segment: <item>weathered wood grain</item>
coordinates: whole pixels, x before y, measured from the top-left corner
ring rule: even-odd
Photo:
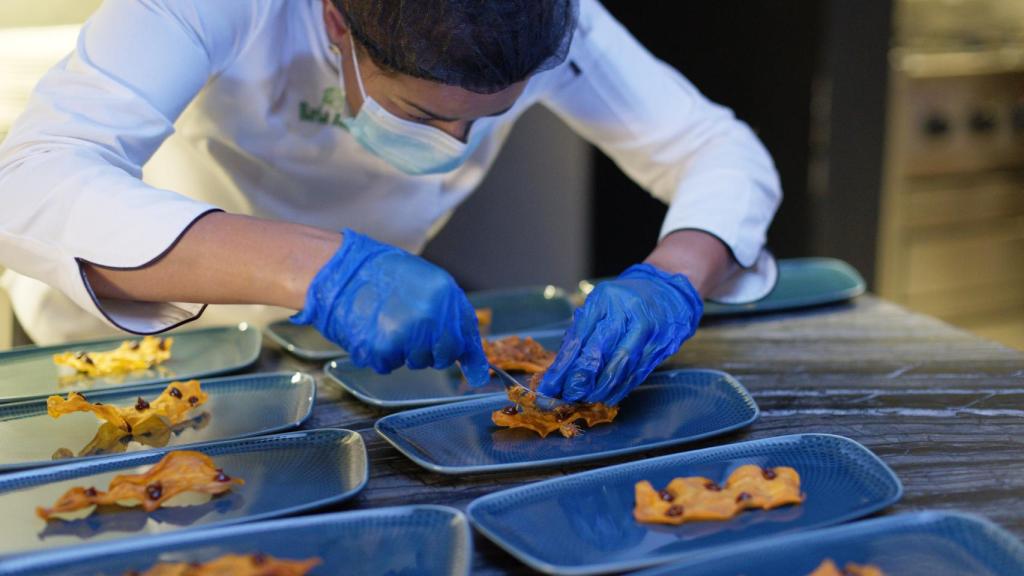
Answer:
[[[870,447],[896,471],[905,485],[905,496],[890,512],[930,508],[954,508],[982,514],[1024,537],[1024,353],[982,340],[932,318],[910,313],[899,307],[866,295],[853,303],[788,314],[710,322],[668,363],[672,366],[716,368],[735,374],[752,393],[762,409],[762,418],[747,430],[685,447],[689,449],[794,433],[823,432],[846,435]],[[307,364],[290,357],[268,342],[257,370],[300,369],[317,375],[320,386],[316,407],[305,427],[344,427],[359,431],[367,442],[371,465],[371,481],[360,496],[337,510],[419,503],[447,504],[463,509],[474,498],[501,489],[564,474],[676,451],[672,449],[537,472],[448,477],[424,471],[403,457],[373,432],[373,421],[388,413],[364,405],[323,380],[319,364]],[[474,574],[526,574],[530,571],[477,534]]]

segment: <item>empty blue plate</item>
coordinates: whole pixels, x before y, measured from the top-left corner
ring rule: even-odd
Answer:
[[[60,464],[115,454],[163,448],[181,448],[193,444],[267,434],[298,426],[309,416],[314,403],[316,384],[312,376],[300,372],[235,376],[201,381],[202,389],[210,396],[205,404],[193,410],[186,421],[161,431],[138,436],[112,437],[98,434],[104,424],[91,413],[72,413],[55,420],[48,415],[45,399],[0,405],[0,462],[0,470]],[[168,384],[155,384],[131,389],[89,393],[88,401],[124,406],[134,405],[138,396],[153,401]]]
[[[470,387],[459,369],[437,370],[430,369],[416,370],[401,368],[383,376],[370,369],[357,368],[347,358],[329,361],[325,366],[324,371],[328,378],[365,403],[384,408],[407,408],[440,404],[470,399],[483,395],[504,394],[504,388],[497,378],[492,378],[491,384],[478,388]],[[557,351],[561,343],[563,331],[529,334],[548,350]],[[525,383],[530,375],[512,374]]]
[[[472,502],[467,511],[474,525],[488,538],[531,567],[548,573],[585,574],[625,571],[667,562],[722,546],[729,547],[758,538],[835,524],[870,514],[899,500],[902,490],[899,480],[879,458],[857,442],[840,436],[809,434],[765,439],[661,457],[558,478],[484,496]],[[635,483],[646,479],[659,489],[678,476],[704,476],[723,483],[731,472],[744,463],[766,467],[791,466],[799,472],[805,503],[766,511],[748,511],[727,522],[695,522],[674,526],[637,523],[633,517]]]
[[[837,527],[768,539],[643,572],[644,576],[667,576],[679,574],[690,576],[716,576],[724,574],[743,574],[749,576],[808,575],[827,557],[841,567],[848,562],[876,565],[890,576],[1018,576],[1024,573],[1024,545],[1011,534],[981,517],[959,513],[929,511],[880,518]]]
[[[495,396],[392,414],[378,421],[374,428],[400,451],[423,468],[445,474],[457,474],[537,467],[584,461],[665,447],[725,433],[745,426],[757,419],[758,407],[740,383],[726,373],[710,370],[676,370],[655,373],[622,402],[618,418],[612,423],[585,429],[583,436],[567,439],[555,433],[544,438],[529,430],[498,428],[491,420],[491,412],[509,405],[507,398]]]
[[[261,552],[280,558],[299,559],[319,557],[323,562],[309,573],[313,576],[342,574],[374,576],[388,574],[428,574],[462,576],[470,573],[472,547],[470,531],[465,516],[455,509],[437,506],[407,506],[328,514],[278,520],[192,532],[156,536],[64,550],[60,554],[46,553],[29,555],[0,562],[0,572],[12,576],[94,576],[98,574],[121,575],[133,570],[142,572],[157,562],[204,562],[225,554],[246,554]]]
[[[116,348],[122,341],[140,338],[135,336],[84,342],[77,342],[45,347],[28,346],[0,353],[0,402],[44,398],[52,394],[66,394],[71,391],[83,391],[138,386],[177,379],[182,380],[235,371],[255,362],[260,352],[262,338],[259,330],[244,323],[237,326],[210,328],[170,333],[174,340],[170,359],[152,369],[118,376],[100,377],[76,376],[62,377],[52,359],[54,354],[69,351],[101,351]]]
[[[552,286],[544,286],[473,292],[467,296],[476,309],[490,308],[492,312],[492,324],[482,329],[483,335],[497,335],[565,327],[572,317],[574,307],[569,297],[562,289]],[[267,331],[269,337],[295,356],[308,360],[326,360],[345,355],[345,351],[324,338],[312,327],[295,325],[287,321],[279,321],[268,326]]]
[[[187,528],[228,524],[274,517],[306,510],[347,499],[360,491],[367,481],[368,471],[365,447],[360,435],[349,430],[325,429],[206,444],[189,448],[209,454],[227,474],[245,480],[245,484],[200,505],[161,508],[149,514],[139,508],[117,508],[95,512],[83,519],[43,521],[35,513],[36,506],[50,506],[69,489],[75,486],[106,488],[115,475],[141,473],[157,462],[169,450],[123,455],[0,476],[0,506],[6,520],[0,526],[0,555],[33,551],[38,549],[172,531]]]

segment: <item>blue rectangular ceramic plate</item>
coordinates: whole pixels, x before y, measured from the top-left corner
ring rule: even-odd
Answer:
[[[64,394],[73,390],[99,390],[122,387],[132,387],[159,382],[203,377],[238,370],[253,363],[257,359],[261,346],[261,335],[259,329],[243,324],[230,327],[218,327],[170,333],[174,340],[171,359],[152,369],[114,377],[101,377],[73,376],[62,383],[62,377],[52,359],[53,354],[68,351],[101,351],[116,348],[123,340],[140,338],[135,336],[41,347],[29,346],[0,353],[0,402],[44,398],[52,394]]]
[[[491,413],[510,404],[506,397],[495,396],[392,414],[378,421],[374,428],[400,451],[422,467],[444,474],[462,474],[547,466],[590,460],[675,445],[728,432],[748,425],[758,418],[758,409],[754,401],[738,381],[723,372],[708,370],[676,370],[656,373],[622,402],[618,418],[614,422],[585,429],[584,435],[569,439],[556,434],[543,438],[528,430],[499,428],[491,422]]]
[[[160,460],[166,450],[117,456],[0,476],[0,505],[5,521],[0,526],[0,556],[49,548],[167,532],[189,528],[214,526],[275,517],[306,510],[347,499],[362,490],[368,476],[365,446],[359,434],[348,430],[324,429],[205,444],[189,448],[207,453],[228,475],[246,480],[244,484],[201,505],[160,508],[150,514],[139,508],[114,508],[94,512],[84,519],[43,521],[35,513],[36,506],[48,506],[73,486],[106,488],[115,475],[141,473]]]
[[[293,518],[190,532],[162,535],[64,550],[59,554],[48,553],[28,555],[0,562],[0,573],[12,576],[36,576],[51,575],[72,576],[121,575],[133,570],[142,572],[157,562],[204,562],[225,554],[246,554],[261,552],[280,558],[301,559],[319,556],[323,563],[310,572],[310,576],[409,574],[460,576],[469,574],[472,554],[471,534],[465,516],[455,509],[437,506],[405,506]]]
[[[862,294],[866,287],[865,281],[855,269],[845,262],[832,258],[796,258],[778,260],[778,279],[774,288],[762,299],[746,304],[723,304],[710,301],[705,302],[704,316],[710,318],[783,311],[846,301]],[[594,285],[604,279],[580,281],[579,286],[581,298],[592,290]]]
[[[300,372],[235,376],[201,381],[202,388],[209,396],[207,402],[189,413],[189,419],[175,426],[136,436],[100,435],[102,423],[93,414],[83,412],[64,415],[58,419],[49,417],[45,399],[0,405],[0,465],[1,470],[60,464],[119,453],[144,451],[159,448],[181,448],[193,444],[267,434],[298,426],[310,415],[314,402],[317,384],[312,376]],[[167,384],[156,384],[129,390],[113,390],[88,394],[88,401],[131,407],[139,397],[152,401],[166,388]]]
[[[558,478],[484,496],[471,503],[468,510],[472,523],[488,538],[531,567],[549,573],[592,574],[630,570],[674,560],[721,546],[729,547],[758,538],[835,524],[870,514],[899,500],[902,490],[899,480],[879,458],[855,441],[840,436],[809,434],[765,439],[661,457]],[[694,522],[676,526],[637,523],[633,517],[635,483],[646,479],[659,489],[678,476],[704,476],[722,484],[731,472],[743,464],[755,464],[763,467],[790,466],[799,471],[805,503],[766,511],[748,511],[725,522]]]
[[[848,562],[877,565],[885,574],[895,576],[1018,576],[1024,573],[1024,547],[1018,539],[993,523],[977,516],[958,513],[929,511],[880,518],[837,527],[768,539],[643,572],[644,576],[666,576],[680,574],[691,576],[716,576],[724,574],[742,574],[747,576],[808,575],[826,558],[832,559],[840,568]]]
[[[491,326],[483,330],[484,335],[496,335],[561,327],[563,329],[571,319],[574,307],[569,297],[562,289],[550,286],[474,292],[467,296],[475,308],[490,308],[493,316]],[[326,360],[345,355],[345,351],[324,338],[312,327],[294,325],[287,321],[279,321],[268,326],[267,331],[270,338],[297,357],[308,360]]]
[[[423,369],[419,370],[400,368],[387,375],[381,375],[370,369],[360,369],[345,358],[327,362],[323,370],[329,379],[363,402],[383,408],[408,408],[440,404],[477,398],[483,395],[504,394],[504,387],[495,376],[488,385],[479,388],[471,388],[457,367],[444,370]],[[561,344],[563,331],[530,334],[545,348],[556,352]],[[529,375],[511,374],[525,384],[529,379]]]

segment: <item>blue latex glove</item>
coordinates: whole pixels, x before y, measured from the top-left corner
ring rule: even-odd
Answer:
[[[315,276],[308,289],[304,309],[290,319],[293,323],[313,325],[328,339],[346,349],[355,365],[372,368],[379,373],[388,373],[404,364],[410,368],[447,368],[458,360],[470,385],[479,386],[489,382],[489,374],[474,310],[463,291],[447,272],[423,259],[350,230],[345,230],[343,245]]]
[[[703,312],[703,304],[699,295],[684,275],[666,273],[648,264],[639,264],[630,267],[617,278],[598,284],[575,314],[573,323],[566,334],[556,358],[544,376],[538,390],[542,394],[574,402],[602,402],[615,406],[662,362],[677,351],[683,343],[693,335]]]

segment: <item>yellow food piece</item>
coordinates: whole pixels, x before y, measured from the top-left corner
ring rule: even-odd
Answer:
[[[318,557],[301,560],[278,559],[268,555],[260,554],[239,555],[235,554],[228,554],[205,563],[198,564],[188,563],[164,563],[156,564],[143,573],[129,572],[124,576],[303,576],[322,562]]]
[[[229,491],[234,484],[244,484],[244,480],[232,478],[216,467],[210,457],[198,451],[175,451],[167,454],[156,464],[143,474],[116,476],[110,483],[106,492],[92,488],[74,487],[61,496],[51,508],[37,507],[36,512],[39,517],[46,520],[55,515],[73,512],[96,505],[120,505],[124,502],[136,501],[148,512],[152,512],[174,496],[187,492],[215,495]]]
[[[525,428],[533,431],[544,437],[557,430],[567,439],[583,433],[577,422],[584,421],[589,428],[598,424],[612,422],[618,414],[619,406],[608,406],[602,403],[590,404],[577,403],[564,405],[552,411],[544,411],[536,406],[537,393],[522,387],[507,390],[508,397],[515,405],[494,411],[491,419],[496,425],[512,428]]]
[[[846,564],[843,570],[840,570],[831,559],[825,559],[817,569],[807,576],[886,576],[877,566],[869,565],[859,565],[851,562]]]
[[[639,522],[678,525],[689,521],[712,520],[727,520],[748,509],[771,509],[785,505],[803,503],[804,497],[800,490],[800,478],[796,470],[787,466],[765,469],[755,465],[744,465],[734,470],[723,487],[705,477],[685,477],[673,479],[663,491],[656,491],[649,481],[638,482],[635,486],[635,499],[634,518]]]
[[[171,358],[172,337],[163,338],[152,336],[144,336],[141,341],[124,341],[115,350],[96,352],[65,352],[52,356],[55,364],[72,368],[78,373],[94,377],[119,374],[148,369]]]
[[[197,379],[184,382],[171,382],[156,399],[150,402],[140,397],[134,406],[122,407],[99,403],[90,403],[83,394],[71,391],[65,399],[58,395],[50,396],[47,400],[47,410],[49,415],[55,419],[69,413],[86,411],[94,413],[98,418],[130,434],[144,422],[154,417],[159,417],[166,420],[165,424],[173,426],[183,421],[190,409],[203,405],[209,397],[203,390]]]

